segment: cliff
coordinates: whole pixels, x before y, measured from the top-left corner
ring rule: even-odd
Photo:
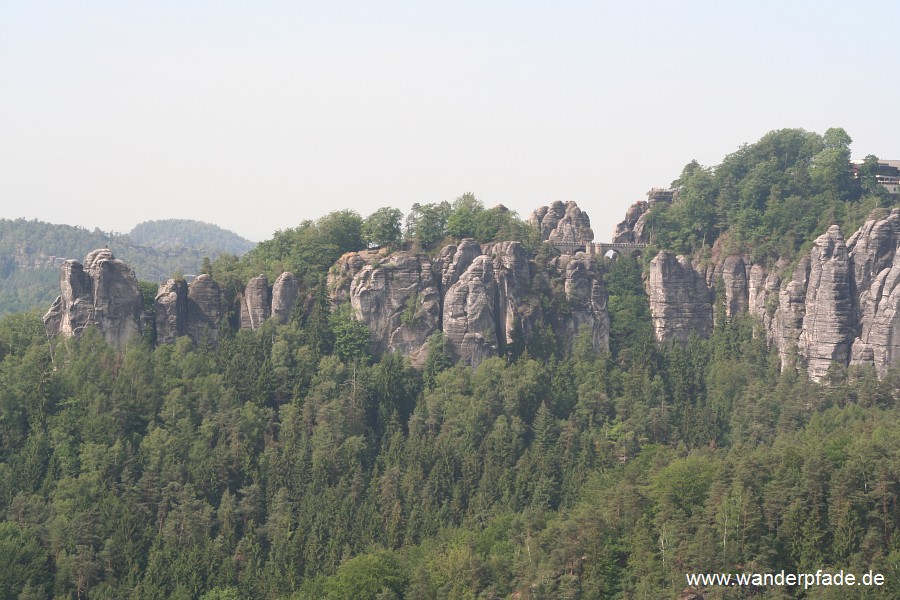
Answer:
[[[140,324],[143,302],[134,271],[123,262],[115,258],[109,249],[98,249],[88,254],[83,264],[73,260],[65,261],[60,269],[60,294],[43,318],[48,334],[79,335],[88,327],[95,326],[109,343],[122,349],[131,338],[140,334]]]
[[[609,322],[606,310],[606,292],[600,267],[585,255],[554,257],[539,265],[518,241],[481,245],[471,239],[442,248],[434,260],[423,254],[404,251],[392,253],[365,251],[345,254],[332,268],[328,280],[329,297],[334,306],[349,302],[356,318],[369,327],[374,351],[378,353],[394,351],[410,356],[415,364],[423,364],[428,337],[440,330],[447,336],[448,345],[455,359],[475,366],[487,358],[504,354],[522,337],[526,347],[535,334],[549,327],[554,331],[563,352],[571,350],[577,335],[586,331],[596,349],[608,347]],[[554,288],[562,291],[562,304],[554,307],[540,299],[554,296]]]
[[[820,381],[833,366],[870,365],[881,376],[900,361],[900,209],[876,211],[849,239],[834,225],[815,239],[810,250],[792,262],[782,258],[773,264],[755,264],[748,255],[726,254],[717,246],[705,261],[661,251],[650,261],[645,282],[656,339],[661,344],[685,344],[692,336],[709,337],[717,318],[731,319],[746,312],[758,318],[768,344],[777,350],[783,367],[796,364]],[[609,321],[603,261],[591,256],[547,251],[532,255],[517,241],[483,244],[467,239],[441,248],[435,256],[411,251],[366,250],[345,254],[328,271],[327,294],[332,307],[350,304],[353,316],[368,327],[374,353],[398,352],[410,357],[415,365],[424,364],[428,337],[441,330],[455,359],[475,366],[490,357],[520,352],[551,331],[562,353],[571,350],[578,335],[586,333],[595,349],[609,347]],[[77,335],[95,325],[109,342],[121,348],[142,329],[142,300],[133,271],[105,249],[89,253],[83,264],[66,260],[60,268],[61,293],[44,318],[49,335]],[[189,283],[171,279],[159,286],[152,317],[158,343],[172,343],[180,336],[216,343],[221,322],[230,313],[219,285],[206,274]],[[293,316],[301,292],[298,280],[286,271],[271,286],[265,274],[251,279],[236,300],[235,326],[255,330],[273,317],[284,324]],[[556,203],[536,210],[532,216],[546,241],[592,237],[589,219],[574,203]],[[633,206],[615,234],[620,239],[639,239],[633,229],[648,212]]]
[[[547,240],[553,243],[568,243],[575,244],[595,239],[591,229],[588,215],[579,208],[576,203],[571,201],[564,203],[557,201],[549,205],[541,207],[532,212],[527,220],[539,230],[543,240]]]
[[[647,287],[658,341],[683,343],[691,335],[708,336],[712,325],[713,302],[718,286],[723,286],[724,313],[729,318],[741,312],[749,312],[759,318],[768,342],[778,350],[784,368],[796,357],[814,381],[822,379],[833,365],[871,365],[880,376],[900,362],[900,208],[887,213],[878,210],[848,240],[838,226],[832,226],[815,240],[811,250],[800,258],[791,270],[783,259],[771,267],[750,262],[746,257],[734,255],[722,257],[709,271],[713,275],[704,281],[703,270],[691,264],[687,258],[661,252],[651,261]]]

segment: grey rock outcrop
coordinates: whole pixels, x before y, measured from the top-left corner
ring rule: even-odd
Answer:
[[[748,309],[750,313],[758,318],[766,335],[768,344],[773,344],[773,322],[778,306],[779,292],[781,279],[776,272],[769,273],[765,267],[755,263],[750,269],[748,277]],[[783,265],[776,264],[776,268]]]
[[[464,239],[457,245],[450,245],[443,247],[439,255],[438,262],[440,266],[441,278],[441,288],[445,290],[448,289],[459,280],[460,276],[465,272],[475,259],[475,258],[483,253],[480,244],[470,239]]]
[[[343,255],[338,260],[329,270],[326,282],[329,299],[333,308],[350,301],[351,286],[354,278],[365,266],[379,264],[388,254],[386,248],[377,250],[365,250],[357,252],[350,252]]]
[[[661,252],[651,260],[648,287],[651,314],[657,341],[664,344],[676,342],[684,345],[693,335],[703,338],[708,337],[712,328],[712,312],[711,291],[707,286],[705,276],[693,267],[686,257],[667,252]]]
[[[590,257],[581,252],[574,256],[566,255],[559,257],[558,268],[564,271],[564,290],[567,307],[566,314],[556,315],[553,320],[555,332],[564,352],[569,352],[573,349],[577,336],[584,332],[589,334],[594,350],[608,349],[610,324],[607,309],[608,295],[600,272]]]
[[[207,341],[211,343],[217,343],[219,325],[224,315],[220,286],[207,274],[202,274],[193,280],[188,286],[188,303],[186,332],[194,341]]]
[[[440,291],[432,271],[431,261],[426,255],[409,252],[399,252],[384,257],[375,264],[365,264],[352,278],[349,291],[349,300],[355,316],[369,327],[372,339],[373,349],[378,355],[387,352],[399,352],[412,358],[414,364],[423,365],[426,355],[426,339],[440,327]]]
[[[749,303],[748,274],[744,260],[739,256],[727,256],[722,265],[721,275],[725,294],[725,312],[727,317],[731,318],[748,309]]]
[[[519,327],[524,338],[530,338],[537,328],[543,321],[543,313],[539,298],[533,291],[529,254],[518,241],[504,241],[496,244],[490,249],[493,257],[493,272],[498,294],[497,317],[498,342],[506,346],[514,343],[514,328]]]
[[[617,225],[613,234],[612,243],[623,243],[646,242],[642,235],[643,229],[643,219],[649,207],[649,203],[645,201],[638,201],[630,206],[626,213],[624,220]],[[638,225],[639,221],[641,224],[638,231]]]
[[[805,303],[811,263],[809,257],[803,257],[799,262],[790,281],[779,292],[779,303],[774,318],[772,337],[777,347],[783,368],[789,364],[791,357],[797,353],[799,340],[802,331],[806,308]]]
[[[283,272],[276,280],[272,289],[272,297],[271,316],[279,323],[287,323],[293,315],[298,299],[300,287],[299,282],[292,272]]]
[[[183,279],[170,279],[160,285],[155,300],[154,307],[157,344],[170,344],[175,342],[176,338],[187,334],[188,308],[188,286]]]
[[[272,296],[267,277],[263,273],[250,279],[241,298],[241,312],[240,317],[242,329],[258,329],[271,315]]]
[[[61,267],[60,285],[61,293],[43,319],[49,335],[61,334],[79,336],[88,326],[96,326],[106,340],[118,348],[124,348],[130,339],[140,334],[140,321],[143,308],[143,299],[133,270],[123,262],[115,258],[109,249],[99,249],[87,254],[83,265],[73,260],[66,261]]]
[[[493,263],[488,256],[482,255],[477,257],[455,284],[448,289],[444,298],[443,317],[443,329],[448,341],[449,346],[456,357],[471,365],[476,365],[490,357],[497,356],[499,351],[497,333],[498,294],[493,269]]]
[[[825,375],[832,362],[848,365],[854,329],[853,322],[854,312],[850,281],[851,277],[849,257],[843,234],[838,226],[832,225],[827,232],[815,240],[810,257],[811,262],[809,279],[805,301],[805,312],[799,343],[800,354],[806,358],[810,377],[817,380]]]
[[[530,223],[537,227],[541,234],[542,239],[553,243],[576,244],[594,239],[594,235],[591,229],[589,216],[579,208],[575,202],[569,201],[564,204],[557,200],[548,206],[541,207],[532,212],[528,219]]]
[[[890,367],[900,364],[900,209],[894,209],[887,216],[870,218],[848,241],[853,279],[857,293],[856,311],[858,336],[854,341],[851,351],[851,364],[872,364],[879,375],[884,375]]]

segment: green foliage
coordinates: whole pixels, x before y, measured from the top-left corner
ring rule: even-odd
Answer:
[[[655,346],[655,340],[650,312],[649,302],[643,285],[641,264],[632,256],[623,256],[611,262],[607,274],[608,310],[610,321],[610,352],[625,364],[636,358],[641,363],[640,357],[646,358]]]
[[[200,273],[204,256],[218,257],[229,252],[243,253],[254,244],[216,226],[194,221],[155,221],[144,223],[135,230],[148,232],[147,244],[132,236],[36,221],[0,219],[0,315],[27,310],[38,306],[45,309],[59,293],[59,269],[45,257],[55,257],[82,261],[88,252],[98,248],[109,247],[117,257],[133,268],[140,280],[161,282],[178,272],[194,275]],[[21,259],[34,262],[34,266],[18,267],[15,257],[22,254]],[[190,246],[187,241],[195,241],[200,245]]]
[[[694,340],[685,348],[640,350],[643,332],[635,322],[616,331],[614,354],[594,353],[583,339],[570,357],[534,360],[529,349],[516,358],[486,360],[475,369],[451,365],[443,336],[432,336],[422,376],[396,353],[368,363],[368,335],[348,314],[330,313],[324,301],[324,321],[303,320],[225,336],[218,347],[196,348],[187,340],[154,349],[139,343],[118,355],[94,332],[49,347],[36,314],[0,320],[0,576],[6,597],[175,598],[446,598],[511,597],[675,597],[683,588],[684,572],[837,568],[880,571],[892,581],[900,531],[900,511],[893,500],[900,471],[900,373],[877,380],[872,372],[835,373],[826,387],[788,370],[779,374],[774,359],[747,319],[719,322],[709,340]],[[640,285],[639,265],[624,258],[612,265],[607,284],[623,304],[612,320],[633,316],[624,300],[636,301]]]
[[[290,268],[301,276],[309,301],[289,324],[223,333],[218,346],[192,344],[188,338],[160,347],[138,341],[120,353],[110,348],[94,329],[75,339],[47,340],[38,312],[0,318],[0,596],[11,598],[261,599],[364,598],[672,598],[684,591],[684,573],[838,569],[883,572],[890,584],[866,597],[896,598],[900,549],[900,371],[878,379],[870,368],[833,369],[822,385],[779,363],[750,318],[718,318],[710,339],[667,348],[656,347],[639,261],[626,256],[608,263],[610,352],[593,348],[590,331],[579,332],[572,354],[563,356],[549,323],[525,336],[521,319],[514,319],[506,352],[475,367],[454,366],[444,333],[431,335],[421,372],[399,353],[371,356],[370,333],[345,304],[333,313],[321,278],[336,256],[364,246],[365,221],[346,210],[280,233],[244,257],[220,257],[211,266],[216,279],[235,293],[251,274]],[[658,217],[691,226],[664,231],[681,245],[708,244],[733,209],[741,222],[725,232],[736,246],[749,229],[775,227],[788,217],[771,207],[772,188],[788,181],[756,165],[773,157],[826,169],[825,152],[847,146],[842,136],[783,132],[727,160],[733,179],[693,164],[684,169],[685,204],[662,209]],[[819,206],[801,187],[817,185],[847,220],[858,220],[869,200],[835,199],[842,175],[804,172],[783,199],[797,210]],[[520,223],[505,210],[481,208],[473,196],[447,207],[456,233],[504,236],[504,227]],[[819,592],[789,589],[749,591],[761,597],[830,597]],[[542,299],[548,314],[564,314],[568,307],[561,289]],[[413,323],[421,298],[411,294],[402,320]],[[713,190],[722,197],[711,215],[701,201]],[[795,214],[793,232],[815,226]],[[444,208],[432,204],[414,217],[420,219]],[[155,285],[141,284],[146,303]],[[723,590],[701,590],[710,598]]]
[[[48,555],[35,538],[15,524],[10,522],[2,522],[0,526],[0,597],[4,600],[18,600],[19,592],[29,586],[39,585],[47,581],[49,573],[47,567]]]
[[[445,201],[438,204],[434,203],[422,205],[418,203],[413,204],[406,221],[406,231],[404,237],[406,241],[414,244],[423,250],[430,250],[446,237],[448,220],[451,212],[451,204]]]
[[[343,253],[361,250],[366,246],[363,236],[363,221],[355,211],[344,210],[330,213],[315,221],[303,221],[299,226],[276,232],[272,239],[260,243],[237,262],[225,257],[214,262],[213,269],[216,280],[221,283],[223,279],[238,282],[245,282],[251,277],[265,272],[272,281],[284,270],[290,270],[303,282],[310,287],[321,284],[329,268]]]
[[[733,250],[752,250],[755,261],[761,262],[795,254],[802,246],[835,222],[848,231],[857,226],[868,211],[884,202],[884,190],[874,182],[871,159],[858,179],[852,179],[849,164],[851,139],[843,129],[831,128],[822,135],[798,129],[773,130],[755,143],[743,146],[714,168],[703,167],[695,161],[688,164],[673,185],[679,192],[672,205],[657,204],[646,219],[656,245],[682,253],[690,253],[712,245],[719,236],[728,235]]]
[[[334,338],[334,354],[346,363],[368,361],[371,355],[371,336],[367,326],[355,318],[349,305],[346,304],[331,314],[330,323]]]
[[[401,223],[403,216],[401,211],[395,208],[381,207],[365,219],[362,226],[362,237],[369,245],[384,246],[396,246],[402,239]]]
[[[447,223],[447,233],[452,236],[460,239],[465,238],[475,238],[478,218],[484,211],[484,204],[474,196],[471,192],[467,192],[458,198],[453,202]]]
[[[393,552],[382,551],[375,553],[361,554],[347,561],[340,566],[334,576],[330,577],[324,584],[325,598],[332,600],[356,599],[365,600],[380,600],[386,598],[402,598],[407,582],[407,577],[398,558]]]
[[[155,300],[159,286],[153,282],[139,281],[138,283],[143,302],[143,309],[146,313],[151,314],[153,313]]]
[[[452,359],[446,336],[443,332],[437,331],[428,338],[426,347],[427,353],[422,375],[424,383],[429,389],[434,387],[436,383],[436,379],[439,374],[452,366]]]
[[[484,242],[495,242],[507,240],[518,240],[533,253],[541,243],[539,232],[531,225],[523,221],[513,212],[501,205],[488,209],[470,191],[453,201],[447,223],[446,234],[458,239],[471,238]]]
[[[192,248],[203,251],[210,251],[216,254],[224,252],[241,255],[253,248],[255,244],[233,232],[221,228],[213,224],[193,220],[177,219],[166,219],[143,222],[135,226],[128,235],[134,243],[159,249],[174,247]]]
[[[421,297],[419,293],[414,293],[407,298],[405,310],[401,316],[401,324],[408,325],[412,325],[416,323],[416,316],[421,307]]]

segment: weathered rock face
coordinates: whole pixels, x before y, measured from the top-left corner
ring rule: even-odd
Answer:
[[[748,279],[748,310],[759,319],[766,334],[767,341],[770,345],[775,342],[772,334],[773,328],[773,321],[778,307],[779,291],[781,279],[776,273],[768,273],[766,268],[761,265],[755,264],[750,268]],[[776,264],[776,270],[783,265]]]
[[[541,234],[543,240],[547,240],[553,243],[563,243],[576,244],[594,239],[594,235],[591,229],[589,216],[579,208],[575,202],[568,202],[564,203],[557,201],[547,206],[541,207],[532,212],[529,218],[529,222],[537,227]]]
[[[193,280],[188,287],[187,333],[194,341],[201,341],[205,340],[211,343],[216,343],[218,339],[218,332],[219,324],[223,316],[223,311],[220,286],[207,274],[202,274]]]
[[[493,263],[489,257],[483,255],[477,257],[456,283],[448,289],[444,298],[443,317],[443,326],[450,348],[457,358],[471,365],[476,365],[490,357],[497,356],[499,351],[497,333],[498,294],[493,269]]]
[[[372,336],[373,350],[379,354],[386,352],[399,352],[412,358],[414,364],[422,365],[426,357],[426,339],[440,327],[440,296],[439,287],[432,272],[431,262],[426,255],[408,252],[398,252],[385,257],[375,264],[366,264],[354,275],[350,284],[349,301],[357,318],[367,325]]]
[[[458,246],[456,245],[449,245],[443,248],[439,254],[438,263],[440,265],[441,279],[441,289],[448,289],[459,280],[460,276],[465,272],[475,259],[475,258],[483,253],[480,244],[470,239],[463,239]]]
[[[326,282],[329,298],[333,307],[349,302],[350,298],[350,292],[353,279],[367,264],[379,264],[387,255],[387,249],[379,249],[345,253],[329,270]]]
[[[258,329],[271,315],[271,291],[268,284],[268,280],[264,273],[249,280],[241,300],[241,329]]]
[[[276,280],[273,286],[272,293],[272,299],[271,316],[279,323],[287,323],[291,318],[297,303],[300,287],[299,282],[292,272],[283,272]]]
[[[847,244],[850,249],[850,263],[857,295],[856,312],[858,337],[854,340],[851,353],[851,364],[872,364],[879,375],[883,375],[890,367],[900,364],[900,250],[900,209],[893,209],[889,215],[881,218],[870,218],[850,239]]]
[[[75,261],[66,261],[61,268],[60,288],[61,294],[43,318],[49,334],[80,335],[87,326],[96,326],[106,340],[117,348],[123,348],[131,338],[140,334],[140,320],[143,307],[143,301],[133,270],[112,255],[108,249],[99,249],[88,254],[83,265]]]
[[[798,345],[806,310],[805,303],[811,263],[809,257],[803,257],[798,264],[791,279],[779,293],[779,303],[775,314],[772,337],[778,349],[783,368],[789,364],[790,359],[798,350]]]
[[[712,328],[712,311],[711,292],[707,286],[705,276],[693,268],[688,259],[683,256],[676,256],[669,252],[661,252],[651,261],[648,288],[652,318],[657,341],[661,343],[686,343],[693,334],[699,337],[708,337]]]
[[[800,353],[807,359],[809,375],[817,380],[824,376],[833,361],[848,365],[853,337],[853,303],[851,294],[849,257],[843,234],[838,226],[831,226],[826,233],[816,239],[811,254],[811,267],[805,302],[805,314],[799,342]]]
[[[760,319],[768,342],[778,349],[783,369],[794,364],[794,356],[798,357],[812,379],[821,380],[834,362],[840,365],[872,365],[880,377],[900,363],[900,208],[873,216],[845,243],[841,230],[836,225],[816,239],[809,255],[800,258],[791,277],[782,282],[780,275],[788,266],[787,259],[781,259],[769,269],[748,263],[742,257],[730,256],[716,265],[708,285],[721,278],[724,286],[726,314],[730,317],[746,310]],[[657,336],[660,341],[667,339],[666,329],[685,330],[701,336],[708,334],[705,318],[699,318],[697,299],[701,291],[695,276],[693,291],[685,260],[678,269],[670,257],[659,255],[651,266],[650,296]],[[660,303],[660,295],[666,295],[671,300]],[[666,288],[681,290],[670,295]]]
[[[187,334],[188,290],[186,282],[181,279],[169,279],[159,287],[154,303],[156,338],[158,344],[170,344],[175,342],[176,338]]]
[[[609,318],[607,310],[608,295],[600,272],[589,256],[580,253],[574,256],[560,256],[558,266],[565,272],[564,287],[565,296],[568,307],[567,314],[554,316],[554,330],[565,352],[571,352],[578,335],[585,331],[589,336],[595,350],[607,349],[609,345]]]
[[[551,325],[564,349],[571,349],[578,332],[587,331],[597,350],[608,348],[609,321],[606,311],[607,296],[598,265],[582,253],[575,257],[568,255],[550,260],[550,264],[536,266],[522,243],[511,241],[482,246],[472,240],[464,240],[458,244],[446,246],[433,261],[424,255],[407,252],[371,255],[362,260],[358,253],[347,254],[330,270],[328,295],[334,307],[350,302],[354,313],[370,330],[375,354],[394,351],[410,356],[416,366],[425,362],[427,337],[442,329],[455,358],[472,365],[501,354],[511,345],[523,340],[527,345],[533,334]],[[565,290],[567,307],[564,313],[545,313],[539,288],[545,296],[551,295],[551,279]]]
[[[612,242],[617,243],[623,243],[646,242],[642,237],[640,233],[636,231],[636,226],[645,214],[650,205],[644,201],[640,201],[631,205],[627,211],[624,220],[617,225],[612,238]],[[641,226],[641,233],[643,230],[643,226]]]
[[[730,318],[747,310],[749,303],[748,276],[746,266],[741,256],[727,256],[723,263],[721,275],[725,293],[725,308],[726,316]]]
[[[543,321],[543,313],[539,298],[533,291],[529,255],[522,245],[514,240],[496,243],[491,249],[493,257],[493,271],[498,293],[497,320],[498,341],[502,346],[514,343],[513,334],[514,328],[519,327],[524,338],[529,338]]]

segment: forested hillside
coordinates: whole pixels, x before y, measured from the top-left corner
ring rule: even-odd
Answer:
[[[184,335],[157,346],[149,328],[118,353],[92,327],[79,337],[48,339],[38,311],[5,316],[0,325],[0,600],[113,599],[164,600],[461,599],[833,599],[900,598],[900,370],[857,365],[829,369],[820,381],[811,380],[796,353],[773,346],[757,313],[731,310],[725,288],[716,288],[708,338],[658,344],[646,278],[649,259],[585,257],[601,275],[609,321],[608,349],[597,347],[583,329],[567,354],[552,327],[525,336],[515,327],[510,340],[474,368],[454,362],[444,332],[427,338],[427,356],[418,370],[401,353],[373,353],[371,332],[327,286],[343,255],[376,246],[439,258],[442,246],[466,236],[486,245],[515,238],[532,252],[529,270],[561,258],[532,226],[501,206],[487,209],[470,193],[453,201],[414,206],[404,225],[398,210],[384,207],[366,218],[343,210],[280,232],[242,257],[223,256],[208,266],[231,308],[246,290],[247,278],[293,271],[301,290],[292,317],[238,330],[241,319],[226,313],[214,337]],[[815,134],[777,132],[713,168],[688,167],[677,200],[656,212],[654,243],[708,255],[716,242],[783,258],[823,232],[791,207],[793,237],[776,228],[779,205],[810,202],[850,223],[869,208],[891,207],[889,198],[842,173],[849,190],[831,189],[828,176],[778,196],[774,191],[821,168],[833,143]],[[882,573],[886,583],[877,587],[687,587],[685,574],[812,572]],[[533,279],[546,281],[534,303],[571,314],[565,282],[537,270]],[[768,156],[770,187],[754,196],[747,169],[737,167],[746,155]],[[408,325],[418,315],[418,294],[403,317]],[[713,215],[698,216],[700,190]],[[395,264],[365,264],[393,272]]]
[[[683,253],[697,252],[710,247],[720,238],[728,251],[749,251],[757,263],[793,255],[831,225],[837,224],[845,231],[854,231],[873,209],[887,207],[893,202],[884,188],[876,182],[878,157],[868,155],[855,178],[849,165],[851,138],[842,128],[832,128],[821,134],[798,129],[772,131],[753,144],[747,144],[728,156],[717,166],[707,167],[693,161],[686,165],[681,175],[672,185],[679,191],[672,205],[660,204],[648,214],[647,227],[652,230],[654,246]]]
[[[215,256],[224,252],[241,255],[253,248],[255,244],[231,231],[225,230],[215,225],[195,220],[177,219],[166,219],[143,222],[137,225],[127,235],[134,243],[159,249],[175,247],[191,248]]]
[[[200,272],[204,256],[213,259],[224,253],[242,254],[252,247],[252,243],[213,225],[191,221],[152,221],[143,223],[135,228],[142,241],[126,235],[25,219],[0,219],[0,315],[26,310],[39,306],[46,307],[58,293],[59,265],[67,259],[82,260],[87,253],[96,248],[108,247],[132,266],[140,279],[157,282],[178,273],[195,274]],[[187,236],[183,228],[199,231],[199,236]]]
[[[885,572],[889,585],[879,592],[811,591],[806,598],[897,597],[900,437],[897,373],[879,381],[872,371],[858,370],[823,386],[777,364],[746,318],[719,324],[712,339],[681,348],[658,349],[651,336],[638,264],[622,258],[609,270],[612,352],[486,360],[476,369],[450,365],[438,336],[421,374],[393,353],[375,361],[346,337],[342,322],[315,317],[226,336],[217,348],[192,348],[188,339],[153,350],[145,341],[118,355],[93,334],[49,345],[35,314],[8,316],[0,325],[0,509],[6,517],[0,532],[0,588],[8,598],[564,598],[675,597],[689,571],[807,570],[828,567]],[[728,597],[782,597],[796,591],[743,590]]]

